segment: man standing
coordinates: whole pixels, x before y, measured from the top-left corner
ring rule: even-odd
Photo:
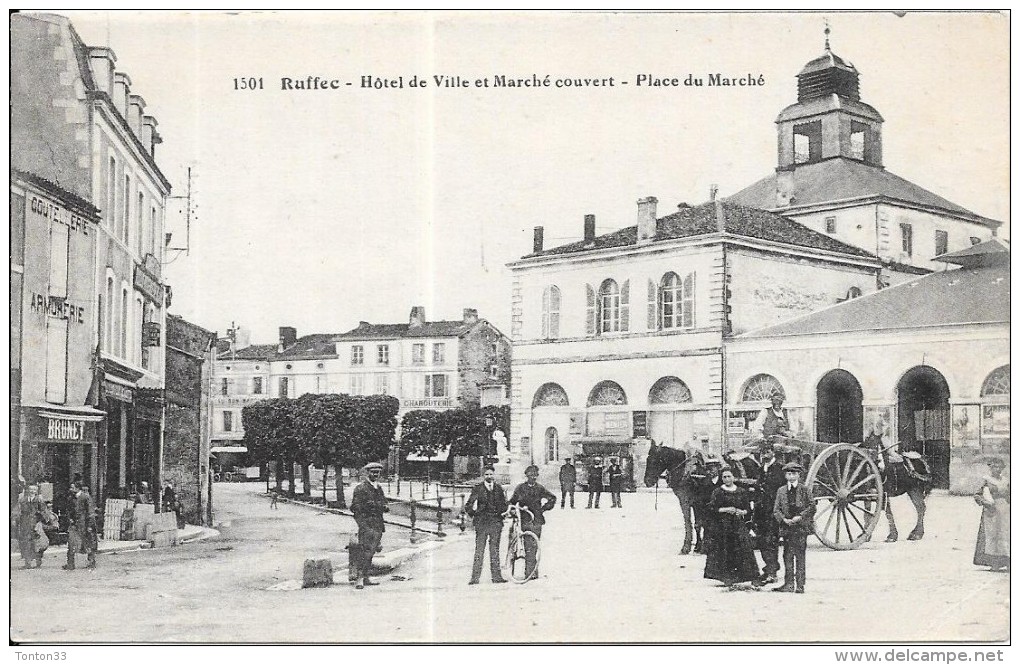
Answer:
[[[91,569],[96,568],[97,533],[93,502],[87,489],[81,481],[75,480],[70,487],[71,498],[69,516],[67,563],[62,569],[67,570],[76,570],[76,554],[80,551],[88,556],[86,568]]]
[[[475,486],[464,506],[465,512],[473,518],[476,537],[472,574],[469,584],[474,585],[480,582],[485,547],[488,541],[491,578],[494,583],[506,583],[501,574],[498,554],[503,524],[503,515],[507,507],[507,501],[503,487],[494,481],[494,469],[490,466],[485,469],[483,482]]]
[[[560,507],[565,509],[566,498],[569,493],[570,499],[570,507],[574,510],[574,497],[576,478],[576,468],[572,463],[571,458],[566,458],[559,472],[559,478],[561,486],[561,500]]]
[[[587,473],[588,485],[588,509],[592,508],[592,503],[594,498],[594,507],[599,509],[599,501],[603,488],[603,473],[604,469],[601,458],[595,457],[592,461]]]
[[[609,467],[607,472],[612,501],[612,508],[622,508],[621,494],[622,490],[623,475],[623,471],[616,458],[611,458]]]
[[[787,481],[777,492],[774,510],[774,516],[780,527],[780,533],[784,540],[783,555],[785,580],[783,585],[772,591],[805,593],[806,567],[805,563],[807,535],[813,530],[814,502],[810,492],[799,480],[803,467],[795,462],[790,462],[783,467]]]
[[[528,509],[531,514],[521,510],[521,527],[523,531],[532,531],[539,540],[545,523],[544,512],[553,509],[556,505],[556,499],[554,495],[536,481],[540,472],[536,465],[530,465],[525,469],[526,481],[517,486],[510,499],[510,503]],[[538,575],[536,546],[529,539],[525,539],[525,564],[526,580],[536,579]]]
[[[380,545],[382,534],[385,529],[382,513],[388,512],[385,496],[379,480],[383,465],[375,461],[363,467],[367,474],[367,478],[354,488],[351,509],[358,527],[358,545],[351,553],[357,552],[359,556],[355,557],[360,577],[355,585],[358,590],[366,586],[374,586],[379,584],[370,581],[371,565],[372,559]]]
[[[779,545],[779,525],[774,516],[776,494],[785,482],[785,474],[780,464],[776,461],[774,447],[767,439],[761,446],[761,458],[762,468],[759,478],[754,510],[754,525],[758,540],[758,545],[764,562],[763,583],[776,583],[779,569],[778,549]]]

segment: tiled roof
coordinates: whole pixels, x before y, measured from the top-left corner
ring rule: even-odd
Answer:
[[[432,321],[412,328],[408,323],[396,324],[375,324],[363,322],[357,327],[345,333],[333,336],[335,341],[342,341],[402,338],[455,337],[461,335],[471,329],[475,324],[473,323],[467,324],[462,321]]]
[[[992,238],[988,240],[961,250],[936,256],[933,260],[941,262],[969,267],[975,267],[1009,262],[1010,251],[1007,242],[997,238]]]
[[[724,229],[730,234],[804,247],[848,254],[861,257],[876,258],[873,254],[820,233],[790,219],[764,210],[737,205],[731,202],[722,202],[721,207],[725,216]],[[717,207],[713,201],[702,205],[685,208],[657,220],[655,241],[694,237],[718,232]],[[553,248],[525,257],[566,254],[616,247],[635,245],[637,240],[637,226],[631,226],[612,233],[598,236],[591,242],[580,241]]]
[[[219,355],[217,360],[268,360],[274,357],[277,352],[277,345],[273,344],[261,344],[259,345],[253,345],[231,352],[229,350]]]
[[[907,329],[980,323],[1006,323],[1010,322],[1009,301],[1009,265],[1003,264],[981,268],[962,268],[937,272],[778,324],[743,334],[739,338],[761,338],[862,331]]]
[[[332,334],[313,334],[299,337],[296,342],[281,353],[275,353],[274,360],[295,360],[328,357],[336,357],[335,339],[338,335]]]
[[[833,158],[814,163],[798,165],[792,172],[793,182],[794,206],[804,206],[842,200],[875,197],[879,196],[938,209],[990,226],[999,226],[999,222],[978,215],[882,168],[844,158]],[[772,174],[726,199],[731,203],[783,212],[776,205],[777,173]]]

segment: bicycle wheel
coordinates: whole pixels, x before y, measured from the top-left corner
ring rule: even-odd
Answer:
[[[525,531],[518,534],[512,534],[508,542],[507,550],[504,556],[504,576],[516,583],[522,583],[533,577],[528,575],[526,563],[526,543],[534,546],[536,557],[536,569],[537,567],[540,553],[539,540],[531,531]]]

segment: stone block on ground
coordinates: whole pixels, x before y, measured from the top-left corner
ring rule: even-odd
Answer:
[[[324,587],[329,586],[333,583],[333,571],[332,562],[328,559],[306,559],[304,563],[302,588]]]

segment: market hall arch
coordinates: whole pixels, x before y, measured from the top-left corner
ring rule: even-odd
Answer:
[[[950,445],[950,432],[951,424],[949,398],[950,394],[948,383],[942,373],[930,366],[922,365],[908,370],[900,379],[897,385],[897,430],[900,449],[904,451],[914,450],[922,453],[931,467],[933,484],[937,488],[947,489],[949,485]]]
[[[648,436],[658,444],[673,447],[682,447],[688,443],[692,443],[695,433],[693,429],[693,419],[696,412],[689,407],[693,400],[689,387],[681,380],[674,376],[666,376],[657,380],[650,389],[648,397],[649,410],[648,419]]]
[[[818,383],[816,390],[816,434],[818,441],[829,443],[858,443],[863,441],[863,392],[859,382],[854,375],[843,369],[833,369],[825,374]]]
[[[571,417],[569,409],[570,404],[566,391],[556,382],[548,382],[541,385],[535,392],[532,402],[530,435],[530,461],[545,466],[555,465],[561,456],[571,457],[573,453],[573,447],[569,435]]]

